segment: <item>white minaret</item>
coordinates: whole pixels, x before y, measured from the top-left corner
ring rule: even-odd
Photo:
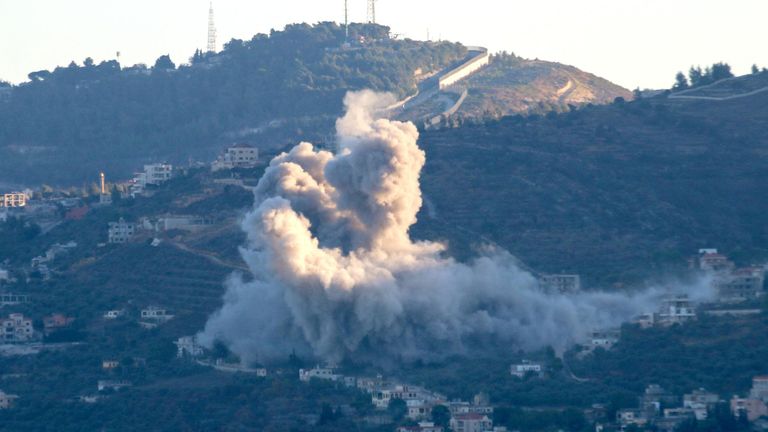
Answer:
[[[216,30],[214,20],[214,14],[213,7],[211,1],[209,10],[208,33],[207,52],[216,52]]]

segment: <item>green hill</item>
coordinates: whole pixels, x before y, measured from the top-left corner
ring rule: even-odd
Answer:
[[[768,134],[768,92],[722,101],[656,98],[598,106],[589,106],[567,114],[523,117],[518,116],[427,132],[420,141],[428,153],[423,188],[432,208],[423,214],[415,233],[424,237],[444,235],[457,254],[470,255],[470,245],[490,239],[513,252],[535,269],[549,272],[570,271],[586,274],[591,282],[607,283],[636,280],[665,271],[667,265],[682,266],[687,256],[700,247],[719,247],[742,262],[766,256],[768,203],[762,198],[768,191]],[[750,89],[748,81],[765,79],[762,74],[741,78]]]

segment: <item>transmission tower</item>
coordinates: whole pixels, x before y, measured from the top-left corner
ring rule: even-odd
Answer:
[[[368,22],[371,23],[375,24],[376,22],[376,0],[368,0],[367,14]]]
[[[211,1],[209,10],[208,31],[207,52],[216,52],[216,30],[214,20],[214,13]]]

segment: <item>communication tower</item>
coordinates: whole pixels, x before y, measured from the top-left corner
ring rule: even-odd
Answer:
[[[209,9],[208,29],[207,52],[216,52],[216,29],[214,21],[214,14],[213,7],[211,1]]]
[[[376,0],[368,0],[367,14],[368,22],[371,23],[375,24],[376,22]]]

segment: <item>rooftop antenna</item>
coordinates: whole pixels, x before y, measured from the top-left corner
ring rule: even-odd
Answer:
[[[214,13],[213,9],[212,2],[210,2],[209,12],[208,29],[207,52],[216,52],[216,30],[214,22]]]
[[[368,23],[376,24],[376,0],[368,0],[368,4],[367,13]]]

